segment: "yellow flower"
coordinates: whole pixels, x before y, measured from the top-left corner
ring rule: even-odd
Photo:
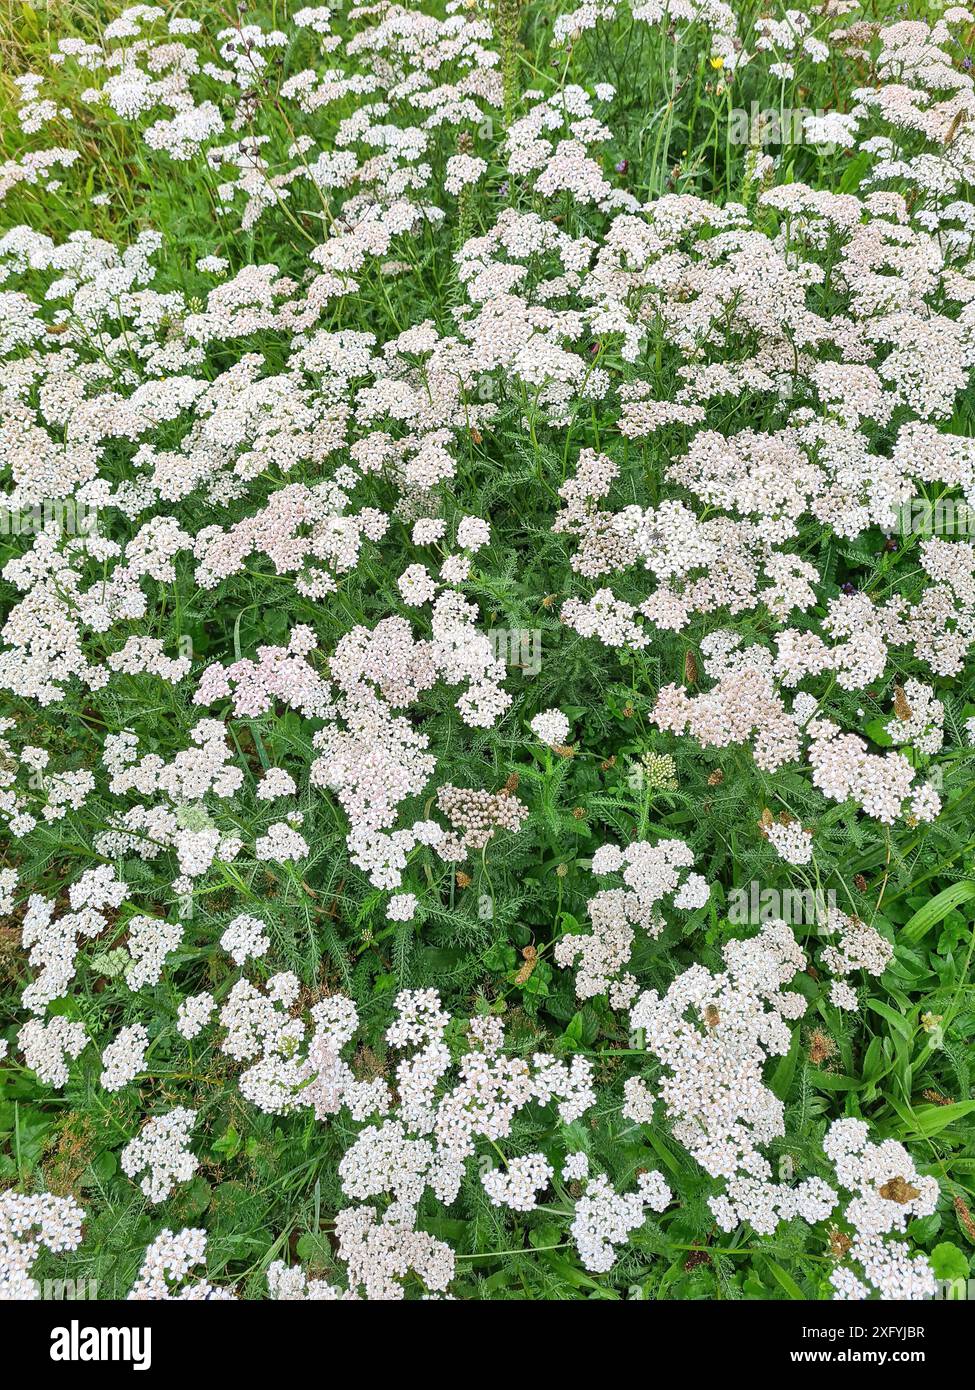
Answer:
[[[718,70],[722,69],[724,65],[724,58],[720,56],[710,58],[710,64],[713,69]]]

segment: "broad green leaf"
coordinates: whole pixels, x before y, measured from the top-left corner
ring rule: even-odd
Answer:
[[[899,934],[900,938],[913,944],[919,941],[954,908],[965,902],[975,899],[975,881],[963,880],[944,889],[912,915]]]

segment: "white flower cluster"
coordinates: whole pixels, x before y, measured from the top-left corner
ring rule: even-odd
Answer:
[[[147,1122],[138,1136],[128,1143],[121,1153],[121,1167],[129,1177],[136,1179],[140,1173],[145,1172],[139,1185],[148,1199],[155,1203],[166,1200],[177,1183],[188,1181],[199,1167],[198,1160],[189,1148],[189,1136],[196,1119],[196,1113],[183,1107],[177,1107],[165,1115],[154,1117]]]
[[[811,863],[813,855],[813,837],[812,832],[802,827],[797,821],[790,820],[785,823],[776,820],[764,830],[766,837],[780,858],[793,865],[800,866]]]
[[[49,1085],[59,1089],[67,1084],[69,1072],[66,1058],[76,1059],[88,1041],[86,1029],[81,1022],[59,1015],[50,1018],[46,1024],[36,1018],[28,1020],[18,1032],[18,1044],[23,1052],[25,1064],[36,1072],[40,1080]]]
[[[145,985],[159,983],[167,954],[178,948],[183,936],[183,928],[177,923],[170,923],[158,918],[141,915],[136,915],[128,921],[128,949],[133,961],[126,972],[126,982],[130,990],[137,990]]]
[[[943,703],[935,697],[932,688],[915,679],[908,679],[903,687],[895,691],[894,718],[886,725],[886,732],[895,743],[912,745],[919,753],[929,756],[938,752],[942,746],[944,737],[942,725],[945,717],[945,709]]]
[[[831,909],[822,928],[824,934],[832,936],[839,932],[838,940],[823,949],[820,956],[821,964],[834,975],[847,976],[860,969],[874,976],[881,976],[894,958],[894,947],[878,930],[859,918]],[[840,981],[834,981],[834,989],[839,995],[832,1000],[840,1007],[856,1007],[854,994],[852,1004],[839,1002],[844,999],[848,1000],[852,991]]]
[[[560,746],[565,746],[570,730],[569,720],[559,710],[546,710],[533,717],[530,724],[531,730],[540,741],[551,747]]]
[[[282,1260],[275,1260],[268,1266],[267,1275],[269,1297],[276,1301],[347,1301],[357,1299],[355,1294],[338,1288],[321,1279],[309,1279],[300,1266],[287,1267]]]
[[[177,1028],[183,1038],[190,1041],[199,1034],[209,1021],[216,1007],[214,998],[208,991],[195,995],[185,996],[181,1001],[178,1009]]]
[[[225,724],[216,720],[200,720],[190,731],[191,746],[177,753],[170,763],[154,753],[138,757],[138,739],[130,732],[107,736],[102,759],[110,775],[109,790],[116,798],[132,792],[145,798],[161,793],[163,800],[148,804],[142,802],[109,817],[110,829],[96,838],[96,848],[108,857],[132,853],[150,862],[158,858],[165,848],[174,850],[178,865],[177,891],[185,891],[217,861],[230,862],[242,851],[242,841],[233,833],[223,834],[209,813],[204,798],[229,799],[240,790],[244,773],[233,764]],[[145,983],[159,977],[155,963],[180,941],[173,926],[159,923],[154,930],[140,919],[148,935],[147,960],[136,975]]]
[[[647,1210],[662,1211],[669,1205],[672,1195],[661,1174],[655,1170],[639,1174],[636,1193],[620,1195],[603,1173],[587,1180],[585,1193],[577,1202],[570,1232],[584,1266],[592,1272],[601,1273],[612,1269],[616,1256],[616,1248],[626,1244],[631,1233],[645,1223]]]
[[[645,1030],[646,1047],[666,1069],[658,1087],[675,1136],[711,1176],[732,1180],[741,1175],[760,1180],[772,1194],[770,1165],[757,1149],[784,1134],[784,1107],[762,1079],[766,1058],[787,1053],[792,1039],[787,1023],[803,1015],[807,1003],[800,993],[782,989],[806,963],[789,927],[780,921],[770,921],[751,940],[728,942],[723,949],[726,969],[717,975],[697,964],[676,978],[662,998],[654,989],[641,994],[630,1011],[631,1027]],[[728,1199],[712,1199],[712,1208],[722,1223],[738,1224]],[[774,1229],[775,1221],[768,1217],[756,1229]]]
[[[642,1077],[632,1076],[624,1084],[625,1101],[622,1111],[624,1117],[638,1124],[649,1124],[653,1118],[654,1108],[654,1098]]]
[[[824,1140],[824,1150],[834,1165],[838,1184],[853,1195],[843,1210],[843,1219],[855,1232],[846,1256],[861,1268],[862,1280],[845,1264],[837,1268],[830,1277],[837,1299],[867,1299],[873,1293],[886,1300],[931,1298],[937,1291],[933,1271],[924,1256],[910,1256],[905,1242],[887,1239],[893,1233],[904,1233],[910,1220],[931,1215],[936,1209],[940,1188],[934,1176],[921,1176],[904,1147],[894,1140],[870,1143],[868,1126],[862,1121],[850,1118],[834,1121]]]
[[[266,953],[271,944],[261,920],[246,914],[240,914],[230,922],[220,938],[220,946],[230,954],[236,964],[241,967],[248,958],[260,958]]]
[[[22,994],[22,1005],[34,1014],[42,1014],[50,1002],[65,995],[74,976],[80,939],[93,938],[104,930],[108,922],[103,910],[117,907],[126,895],[126,885],[117,879],[109,865],[84,872],[68,889],[70,912],[55,919],[53,901],[38,894],[30,894],[22,925],[22,943],[28,950],[28,962],[38,973]]]
[[[570,967],[579,962],[575,980],[577,997],[584,999],[608,992],[612,1008],[623,1008],[631,1003],[638,989],[636,978],[626,970],[637,926],[652,938],[658,936],[666,925],[660,903],[668,897],[676,909],[691,910],[705,905],[709,897],[709,887],[701,875],[688,871],[693,865],[693,853],[683,840],[665,839],[655,844],[638,840],[622,849],[612,844],[602,845],[593,856],[591,870],[599,876],[620,873],[626,888],[602,890],[589,900],[588,910],[592,931],[588,934],[572,933],[559,938],[553,955],[560,966]]]
[[[507,1207],[515,1211],[532,1211],[538,1204],[537,1197],[550,1183],[554,1170],[542,1154],[535,1153],[512,1158],[504,1169],[493,1169],[482,1176],[482,1186],[494,1205]]]
[[[0,1300],[35,1300],[41,1297],[39,1286],[29,1273],[42,1245],[53,1253],[74,1250],[80,1245],[84,1213],[74,1198],[47,1193],[21,1194],[9,1190],[0,1193]]]
[[[234,1297],[234,1293],[203,1279],[188,1283],[188,1277],[196,1267],[206,1264],[207,1234],[202,1229],[186,1228],[176,1233],[167,1228],[162,1231],[147,1248],[139,1274],[127,1298],[136,1301],[161,1301],[178,1300],[195,1301],[228,1300]]]
[[[800,744],[797,728],[767,674],[750,664],[737,672],[724,675],[710,691],[690,697],[682,688],[671,685],[660,690],[652,718],[660,729],[682,735],[687,732],[704,747],[726,747],[735,743],[750,744],[757,765],[765,771],[774,771],[798,756]]]
[[[123,1027],[116,1035],[112,1042],[105,1047],[101,1055],[102,1069],[100,1083],[106,1091],[114,1092],[129,1084],[143,1068],[149,1043],[147,1029],[139,1023]]]
[[[814,720],[807,726],[813,740],[808,751],[808,759],[813,769],[813,782],[828,797],[840,803],[854,797],[867,814],[886,824],[892,824],[903,815],[912,817],[914,822],[934,820],[942,808],[940,797],[928,783],[914,788],[915,770],[904,754],[895,752],[879,755],[868,753],[864,739],[852,733],[842,733],[836,724],[828,720]]]

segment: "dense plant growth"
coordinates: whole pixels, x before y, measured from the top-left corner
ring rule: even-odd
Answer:
[[[827,0],[803,10],[710,0],[429,1],[308,7],[195,0],[129,8],[19,4],[4,40],[0,246],[0,466],[3,478],[0,785],[0,1295],[44,1297],[47,1280],[80,1280],[91,1296],[535,1299],[927,1297],[968,1276],[975,1241],[973,1087],[975,482],[974,15],[962,7]]]

